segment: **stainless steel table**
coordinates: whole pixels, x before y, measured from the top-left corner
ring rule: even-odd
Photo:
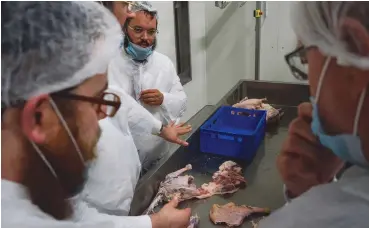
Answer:
[[[279,124],[274,126],[268,127],[266,135],[262,144],[259,148],[255,157],[250,164],[242,161],[234,160],[243,167],[245,177],[248,183],[247,187],[230,196],[214,196],[208,199],[183,202],[179,207],[191,207],[194,214],[200,215],[200,228],[215,227],[209,219],[209,210],[213,204],[224,204],[229,202],[233,202],[240,205],[244,204],[252,206],[267,207],[274,210],[284,205],[284,200],[282,190],[282,183],[276,168],[275,162],[283,142],[287,134],[288,125],[297,113],[296,107],[300,102],[308,101],[309,95],[308,87],[305,85],[255,81],[241,81],[225,95],[218,104],[206,106],[195,115],[189,122],[193,127],[194,131],[186,137],[190,145],[188,148],[173,146],[167,156],[161,159],[159,163],[145,174],[138,183],[131,208],[131,215],[141,215],[150,203],[157,191],[159,184],[167,174],[185,166],[187,164],[192,164],[193,168],[188,174],[193,175],[198,186],[211,180],[211,176],[218,168],[221,163],[231,159],[207,154],[201,153],[199,149],[199,127],[222,105],[232,105],[246,96],[253,98],[260,98],[267,97],[269,103],[278,108],[282,108],[285,114]],[[252,227],[250,219],[244,222],[242,227]]]

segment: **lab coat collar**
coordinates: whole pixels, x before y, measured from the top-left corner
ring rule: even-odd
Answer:
[[[4,179],[2,179],[1,182],[2,198],[7,199],[29,199],[29,195],[26,186],[23,185],[15,182]]]

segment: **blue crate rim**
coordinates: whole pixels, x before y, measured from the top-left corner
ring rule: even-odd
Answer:
[[[212,122],[214,119],[218,117],[218,115],[217,114],[223,109],[227,108],[232,109],[236,111],[245,111],[245,110],[253,112],[263,112],[262,119],[258,122],[257,126],[253,132],[249,135],[250,134],[242,134],[242,136],[248,136],[253,135],[262,127],[262,123],[265,122],[266,125],[266,119],[267,111],[265,110],[255,110],[249,109],[237,108],[230,106],[221,106],[220,108],[215,111],[215,112],[211,117],[211,118],[206,121],[200,128],[200,130],[212,131],[217,133],[221,133],[228,134],[235,136],[239,136],[239,134],[235,133],[231,133],[227,131],[221,130],[214,130],[206,129],[205,126],[206,126],[208,122]]]

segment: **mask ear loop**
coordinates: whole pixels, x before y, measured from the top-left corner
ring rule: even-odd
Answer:
[[[30,140],[30,142],[40,157],[44,162],[51,172],[53,176],[57,179],[58,179],[58,177],[55,171],[52,167],[51,165],[44,155],[39,148],[34,142]]]
[[[367,87],[365,87],[365,88],[362,92],[360,96],[358,105],[354,121],[353,135],[357,135],[358,129],[359,120],[360,116],[364,101],[367,90]]]
[[[323,80],[326,74],[329,64],[331,60],[331,57],[328,57],[325,62],[320,75],[317,87],[317,89],[315,97],[315,102],[317,103],[320,96],[321,89],[323,82]]]
[[[68,135],[75,147],[83,165],[85,165],[85,160],[82,155],[81,151],[78,145],[69,128],[66,122],[62,116],[62,115],[59,110],[57,106],[51,97],[50,97],[49,101],[55,112],[59,118],[63,126],[67,132]]]

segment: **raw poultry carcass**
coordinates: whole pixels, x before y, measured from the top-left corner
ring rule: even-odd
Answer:
[[[281,109],[276,109],[269,104],[264,104],[263,102],[261,109],[259,110],[263,110],[267,111],[267,116],[266,118],[268,122],[275,119],[280,119],[281,116],[282,118],[283,112],[282,113]]]
[[[235,104],[232,106],[237,108],[252,109],[261,109],[263,102],[264,102],[268,99],[265,98],[261,99],[248,99],[248,97],[245,97],[245,98],[236,104]]]
[[[268,122],[272,120],[279,119],[283,114],[281,111],[281,109],[276,109],[269,104],[263,103],[267,101],[267,99],[266,98],[260,99],[248,99],[248,97],[246,97],[238,103],[234,105],[233,106],[233,107],[240,108],[255,110],[265,110],[267,113],[266,119],[267,121]]]
[[[270,210],[266,208],[260,208],[247,206],[243,205],[241,206],[237,206],[233,203],[229,203],[222,206],[215,204],[212,207],[210,211],[210,217],[211,221],[215,224],[223,224],[223,223],[230,227],[236,226],[240,226],[245,218],[254,213],[258,213],[269,214]]]

